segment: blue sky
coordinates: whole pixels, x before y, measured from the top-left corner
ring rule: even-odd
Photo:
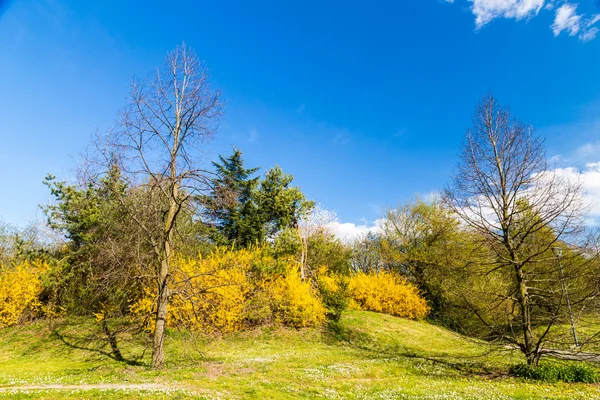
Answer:
[[[228,102],[218,136],[206,149],[206,161],[230,153],[232,144],[243,150],[248,165],[269,168],[278,163],[312,199],[333,210],[350,229],[371,225],[385,209],[413,197],[438,191],[448,183],[473,107],[489,90],[522,119],[533,124],[546,139],[548,154],[559,166],[583,177],[595,205],[593,211],[600,217],[600,163],[600,130],[600,37],[594,38],[600,25],[599,1],[489,0],[434,0],[355,2],[316,1],[296,2],[265,1],[177,2],[122,1],[0,0],[0,188],[0,219],[20,226],[42,215],[37,205],[50,199],[42,180],[48,172],[69,180],[94,131],[108,129],[125,101],[131,77],[143,77],[162,63],[166,52],[185,40],[211,69],[213,86],[220,89]]]

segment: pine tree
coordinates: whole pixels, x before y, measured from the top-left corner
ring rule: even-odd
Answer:
[[[314,206],[314,202],[306,200],[299,188],[291,186],[293,179],[292,175],[285,174],[278,165],[267,171],[264,178],[252,177],[259,168],[245,168],[241,151],[234,148],[234,153],[228,157],[219,156],[219,162],[213,162],[217,176],[213,179],[211,192],[202,199],[204,210],[211,232],[210,237],[215,244],[242,247],[246,247],[263,243],[268,239],[272,239],[284,229],[297,229],[299,218]]]
[[[253,202],[253,192],[257,189],[259,177],[251,178],[260,168],[245,168],[241,150],[234,148],[233,154],[226,158],[219,155],[219,162],[213,162],[216,172],[216,176],[213,180],[213,186],[211,192],[203,198],[205,212],[212,227],[212,238],[215,243],[223,245],[229,245],[233,244],[243,247],[249,245],[251,241],[259,236],[256,230],[260,225],[260,221],[256,221],[256,206]]]

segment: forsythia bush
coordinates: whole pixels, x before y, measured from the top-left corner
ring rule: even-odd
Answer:
[[[219,249],[204,257],[200,256],[192,259],[182,259],[174,258],[172,262],[172,278],[170,282],[171,296],[168,309],[168,325],[181,327],[209,334],[217,332],[224,333],[239,331],[246,326],[275,322],[295,327],[305,327],[319,324],[324,320],[326,311],[320,299],[309,283],[301,280],[298,270],[291,262],[282,264],[260,249],[243,250]],[[156,287],[150,287],[145,289],[145,295],[131,305],[130,310],[133,319],[144,322],[147,329],[152,330],[154,326],[154,315],[156,311]]]
[[[429,308],[426,302],[419,294],[417,288],[395,273],[387,272],[372,272],[368,274],[360,272],[351,277],[349,283],[349,289],[355,308],[372,311],[380,312],[405,318],[418,319],[425,317],[429,313]]]
[[[43,290],[41,276],[49,270],[48,264],[41,261],[24,261],[12,267],[7,267],[0,270],[0,327],[10,326],[19,323],[25,318],[32,316],[42,311],[42,305],[38,298]]]
[[[180,275],[176,277],[175,287],[183,289],[180,293],[176,293],[171,302],[172,311],[171,316],[177,322],[204,332],[209,333],[216,331],[224,333],[237,331],[241,329],[244,317],[244,303],[250,287],[247,277],[247,273],[251,259],[251,253],[247,251],[234,252],[216,251],[205,259],[181,260],[179,269]]]
[[[237,331],[241,329],[244,318],[244,303],[250,287],[247,277],[247,272],[252,261],[252,252],[247,250],[235,251],[218,250],[203,259],[200,255],[197,259],[174,259],[172,265],[174,270],[170,288],[172,296],[169,304],[168,315],[168,323],[172,326],[181,326],[196,331],[207,333],[220,332],[224,333]],[[134,317],[141,318],[153,315],[155,308],[156,288],[146,288],[144,297],[132,305],[130,309]],[[148,318],[146,324],[149,329],[153,328],[154,318]]]
[[[266,285],[266,292],[268,293],[273,305],[273,311],[277,321],[297,328],[317,325],[325,320],[326,310],[321,301],[311,286],[309,282],[303,281],[297,268],[289,268],[284,276],[279,277]]]

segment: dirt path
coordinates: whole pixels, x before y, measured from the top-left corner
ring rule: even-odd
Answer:
[[[63,384],[35,385],[3,386],[5,387],[0,387],[0,392],[4,392],[16,390],[19,391],[56,390],[133,390],[177,390],[178,388],[161,384],[154,383],[126,384],[114,384],[108,383],[102,384],[87,384],[75,385]]]

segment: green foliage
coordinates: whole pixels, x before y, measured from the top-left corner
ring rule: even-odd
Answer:
[[[289,236],[285,231],[289,229],[295,229],[301,216],[314,206],[314,202],[306,200],[299,188],[291,186],[293,179],[292,175],[285,174],[278,166],[267,171],[264,178],[252,177],[259,168],[245,168],[241,150],[235,149],[230,157],[219,156],[219,162],[213,162],[217,174],[213,181],[213,187],[210,193],[200,199],[210,227],[210,236],[214,244],[246,248],[257,245],[263,245],[267,240],[274,239],[283,234]],[[285,247],[290,243],[279,242]],[[279,248],[285,252],[290,250]]]
[[[56,250],[57,244],[51,242],[38,225],[31,224],[22,229],[6,224],[0,220],[0,266],[7,266],[24,261],[37,261],[41,260],[50,261],[52,257],[52,253]]]
[[[6,224],[0,219],[0,266],[7,265],[10,261],[12,257],[13,247],[13,237],[12,227]]]
[[[80,247],[91,241],[91,227],[95,225],[98,221],[100,216],[100,199],[93,187],[90,185],[84,188],[79,188],[74,185],[70,185],[65,182],[57,182],[54,175],[48,175],[45,179],[44,184],[50,189],[50,193],[55,199],[56,203],[45,206],[43,209],[48,219],[48,225],[52,228],[59,231],[72,241],[72,245],[76,247]]]
[[[326,315],[327,319],[334,322],[338,322],[341,318],[344,311],[348,308],[351,296],[348,288],[349,282],[348,277],[339,274],[331,273],[324,267],[318,271],[316,278],[317,287],[321,298],[326,309]]]
[[[272,249],[276,257],[281,258],[292,257],[296,255],[301,249],[302,244],[300,238],[296,229],[290,228],[285,228],[280,231],[275,239],[273,243]]]
[[[462,267],[475,260],[472,257],[474,245],[468,232],[462,230],[456,217],[437,199],[428,202],[418,199],[396,209],[388,211],[383,223],[383,236],[381,240],[381,251],[388,266],[403,275],[420,289],[431,308],[431,316],[453,326],[453,321],[459,319],[452,315],[453,301],[465,295],[470,296],[469,292],[451,293],[456,291],[456,281],[462,280]]]
[[[253,327],[267,325],[273,321],[274,319],[273,309],[271,305],[271,299],[268,293],[263,290],[257,290],[253,294],[245,304],[244,313],[245,317],[245,321],[249,327]]]
[[[398,269],[403,273],[431,298],[437,296],[433,275],[440,270],[452,265],[452,258],[456,257],[456,245],[459,241],[460,232],[458,222],[439,201],[425,202],[418,199],[413,203],[408,203],[398,209],[388,211],[384,224],[384,235],[383,248],[389,259],[393,260]]]
[[[268,279],[271,277],[284,274],[289,264],[289,258],[283,257],[273,253],[272,249],[266,246],[261,248],[260,249],[261,257],[253,258],[249,273],[252,280],[256,281]]]
[[[290,186],[293,180],[293,176],[289,174],[285,174],[279,166],[269,169],[260,184],[260,187],[256,195],[257,208],[262,217],[264,229],[264,235],[263,240],[275,237],[278,232],[283,229],[297,227],[299,219],[314,206],[314,202],[306,200],[305,196],[298,187]]]
[[[547,382],[562,382],[573,383],[577,382],[584,383],[594,383],[598,382],[600,377],[596,369],[585,363],[562,364],[552,363],[541,363],[538,367],[523,363],[511,365],[510,370],[511,375],[527,379],[536,380]]]
[[[307,238],[307,245],[306,264],[314,270],[324,266],[331,272],[347,275],[349,275],[351,271],[352,249],[344,244],[332,234],[326,232],[321,230],[312,235]]]
[[[70,241],[69,245],[73,251],[80,251],[88,245],[94,244],[103,233],[103,228],[102,224],[108,216],[107,214],[115,209],[119,197],[125,194],[127,187],[121,176],[121,170],[114,164],[108,169],[106,173],[97,183],[89,182],[82,185],[73,185],[63,181],[56,181],[56,177],[49,175],[45,178],[44,184],[50,189],[50,193],[55,198],[55,203],[42,207],[48,219],[48,225],[66,236]],[[116,220],[124,215],[114,215]]]
[[[122,206],[122,203],[135,201],[136,197],[130,194],[130,190],[125,183],[117,166],[113,165],[97,182],[91,182],[81,185],[75,185],[57,181],[49,174],[45,182],[56,202],[43,208],[48,218],[48,223],[51,228],[68,239],[66,246],[56,256],[62,261],[54,263],[48,279],[47,296],[53,296],[53,303],[69,312],[80,315],[87,315],[109,309],[119,315],[127,312],[128,303],[141,294],[142,281],[135,278],[142,275],[141,269],[148,265],[152,254],[137,228],[132,222]]]
[[[226,245],[236,244],[244,248],[255,243],[260,234],[260,222],[256,217],[256,206],[252,200],[258,184],[258,178],[252,178],[259,168],[245,169],[241,151],[234,148],[234,153],[229,157],[219,156],[219,162],[213,162],[216,172],[211,191],[208,195],[203,196],[201,200],[205,209],[205,213],[212,227],[211,236],[215,244]]]

